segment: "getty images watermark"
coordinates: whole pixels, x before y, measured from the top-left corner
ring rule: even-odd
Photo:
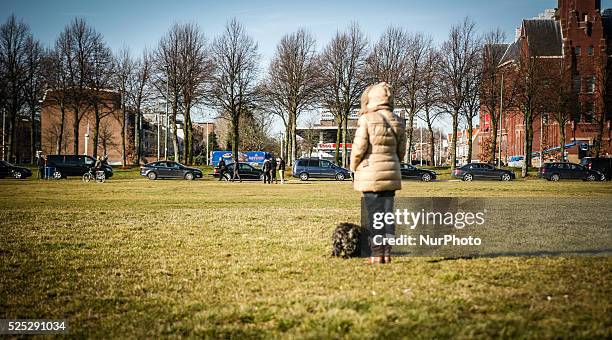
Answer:
[[[408,209],[396,209],[395,212],[374,212],[372,220],[372,228],[376,230],[381,230],[387,225],[393,224],[397,227],[405,226],[411,230],[415,230],[419,226],[434,226],[438,225],[451,226],[456,229],[459,230],[472,226],[481,226],[485,224],[486,209],[482,211],[474,212],[469,211],[465,212],[461,211],[455,212],[426,211],[425,208],[415,212]],[[372,241],[374,245],[396,245],[413,246],[417,245],[426,246],[439,246],[443,245],[466,246],[479,246],[482,242],[481,238],[472,236],[459,237],[455,234],[445,234],[439,237],[434,237],[429,234],[419,234],[418,237],[411,235],[401,234],[397,237],[388,237],[379,234],[372,237]]]
[[[521,256],[612,255],[612,207],[607,199],[594,197],[584,201],[569,197],[482,197],[478,198],[464,197],[429,197],[395,198],[394,202],[385,197],[372,200],[362,199],[361,216],[361,225],[365,227],[360,243],[362,256],[369,256],[371,246],[391,245],[393,255],[459,257],[484,256]]]

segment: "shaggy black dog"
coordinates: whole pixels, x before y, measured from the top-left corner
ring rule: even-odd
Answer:
[[[363,234],[362,236],[363,231],[361,226],[351,223],[339,223],[335,229],[332,236],[332,240],[333,246],[332,255],[344,258],[356,257],[360,256],[360,244]]]

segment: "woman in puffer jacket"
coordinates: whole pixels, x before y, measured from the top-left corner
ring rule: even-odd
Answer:
[[[400,161],[406,151],[406,144],[405,125],[402,119],[393,113],[393,100],[390,86],[383,82],[368,87],[364,92],[361,98],[361,107],[357,129],[352,146],[350,167],[354,174],[354,189],[363,193],[363,197],[367,211],[368,223],[366,227],[370,232],[368,239],[371,252],[368,263],[388,263],[392,260],[390,256],[391,246],[375,245],[372,239],[377,235],[381,235],[386,238],[395,236],[395,224],[386,224],[382,227],[373,228],[373,217],[376,212],[392,212],[395,191],[401,189],[401,180]]]

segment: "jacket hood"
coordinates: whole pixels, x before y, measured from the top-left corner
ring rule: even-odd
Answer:
[[[367,100],[366,107],[368,111],[373,111],[378,110],[383,108],[386,109],[393,110],[393,100],[392,93],[390,85],[385,82],[381,82],[370,87],[366,89],[367,93]]]

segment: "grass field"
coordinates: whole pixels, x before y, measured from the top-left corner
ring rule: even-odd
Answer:
[[[330,235],[335,224],[342,221],[359,222],[359,194],[353,191],[350,182],[292,180],[287,185],[265,185],[259,182],[221,183],[209,179],[194,181],[140,179],[133,170],[119,172],[105,184],[83,183],[78,180],[44,181],[0,180],[0,318],[68,318],[71,336],[150,338],[173,336],[224,338],[420,338],[445,337],[470,338],[509,337],[536,338],[610,338],[612,334],[612,258],[603,256],[565,257],[511,257],[456,259],[398,257],[391,265],[366,266],[361,259],[342,260],[330,257]],[[572,197],[582,200],[612,196],[612,183],[550,182],[534,179],[503,182],[406,182],[399,196],[437,196]]]

